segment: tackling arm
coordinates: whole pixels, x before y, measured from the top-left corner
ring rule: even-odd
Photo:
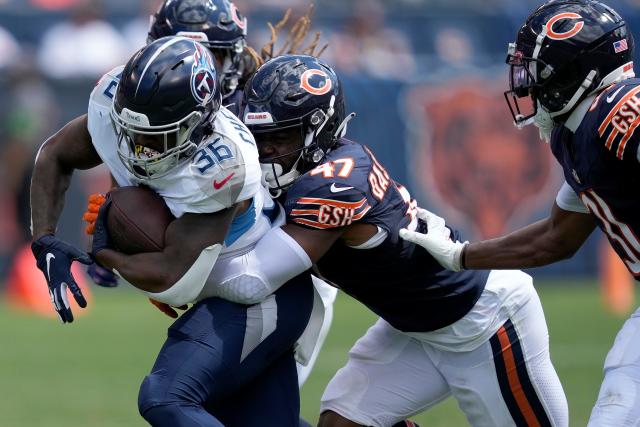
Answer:
[[[253,250],[243,256],[221,260],[214,272],[212,279],[217,285],[218,296],[238,303],[251,304],[261,301],[289,280],[309,269],[314,262],[318,261],[343,233],[345,229],[323,230],[312,230],[288,223],[281,228],[274,228],[261,238]]]
[[[427,223],[428,229],[427,233],[421,233],[404,229],[400,231],[400,237],[423,247],[445,268],[455,271],[463,269],[510,269],[536,267],[549,264],[572,256],[591,233],[596,225],[592,215],[561,209],[555,202],[549,217],[502,237],[469,244],[452,241],[443,219],[428,211],[419,208],[418,217]]]
[[[464,267],[470,269],[495,269],[526,268],[547,265],[573,256],[596,226],[594,219],[591,215],[563,210],[554,203],[550,216],[542,220],[502,237],[470,244],[466,247],[464,257]]]

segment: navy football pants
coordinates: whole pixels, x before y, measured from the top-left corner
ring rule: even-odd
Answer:
[[[309,274],[305,273],[293,279],[260,304],[248,306],[233,303],[217,298],[206,299],[196,304],[178,319],[168,330],[168,336],[149,375],[143,381],[139,395],[138,404],[141,415],[153,426],[161,427],[204,426],[271,426],[286,427],[299,425],[299,394],[296,369],[293,353],[293,345],[306,326],[311,312],[313,300],[312,282]]]

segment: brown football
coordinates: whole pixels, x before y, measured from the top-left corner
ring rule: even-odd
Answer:
[[[127,254],[134,254],[148,252],[156,252],[163,249],[165,232],[169,224],[174,218],[161,196],[147,187],[140,187],[131,186],[115,188],[109,193],[111,198],[111,205],[107,213],[107,226],[114,249]]]

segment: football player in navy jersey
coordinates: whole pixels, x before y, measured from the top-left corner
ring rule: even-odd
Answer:
[[[148,35],[148,42],[167,36],[176,35],[187,37],[198,41],[209,49],[216,58],[223,105],[237,116],[240,110],[244,84],[257,67],[255,60],[246,50],[247,20],[238,10],[234,3],[228,0],[165,0],[157,12],[151,17],[152,21]]]
[[[344,138],[348,121],[355,115],[346,115],[342,84],[333,70],[312,56],[287,55],[269,60],[252,77],[245,88],[243,119],[256,138],[265,179],[272,191],[284,204],[288,224],[269,230],[252,251],[225,264],[218,280],[240,283],[252,290],[251,298],[260,297],[259,288],[266,295],[281,285],[280,275],[303,270],[309,261],[315,262],[318,273],[380,315],[378,322],[352,347],[347,365],[339,370],[326,389],[321,406],[320,426],[390,426],[423,411],[453,394],[472,426],[506,426],[523,425],[568,426],[567,401],[550,359],[546,323],[530,277],[519,271],[450,272],[442,268],[424,249],[399,238],[399,229],[435,230],[458,239],[460,235],[440,222],[426,224],[415,217],[415,203],[406,189],[395,182],[367,147]],[[250,262],[254,259],[265,259],[274,252],[271,241],[289,241],[289,248],[298,245],[298,256],[279,257],[276,264]]]
[[[629,28],[621,16],[605,4],[591,0],[550,1],[533,12],[518,32],[515,42],[509,45],[507,61],[510,67],[510,89],[505,94],[516,125],[536,124],[563,169],[565,181],[556,197],[549,217],[503,237],[469,244],[442,238],[438,234],[401,231],[401,237],[424,246],[444,266],[452,270],[495,268],[522,268],[546,265],[572,256],[597,226],[605,233],[616,252],[637,280],[640,276],[640,198],[637,185],[640,174],[639,134],[635,131],[640,123],[640,80],[635,78],[633,68],[634,41]],[[605,376],[588,426],[636,426],[640,416],[640,311],[636,311],[626,322],[618,334],[604,364]],[[419,216],[434,222],[437,216],[421,209]],[[532,107],[526,113],[520,98],[530,98]]]

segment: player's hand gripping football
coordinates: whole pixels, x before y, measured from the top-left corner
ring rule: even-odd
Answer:
[[[42,271],[46,278],[51,299],[57,313],[63,323],[72,323],[74,318],[69,305],[67,293],[68,288],[80,307],[85,308],[87,303],[78,285],[75,281],[70,269],[73,261],[77,261],[87,265],[92,262],[87,254],[51,235],[46,235],[39,238],[32,243],[31,248],[36,259],[38,268]]]
[[[83,220],[87,222],[85,230],[87,234],[92,235],[94,234],[95,224],[101,206],[105,203],[106,199],[105,195],[97,193],[89,195],[87,210],[83,215]],[[118,286],[118,277],[110,270],[101,266],[97,263],[93,263],[88,267],[87,272],[88,274],[97,285],[105,287],[114,287]]]
[[[444,268],[454,271],[460,271],[464,269],[464,251],[468,242],[453,241],[450,236],[451,232],[445,225],[445,220],[425,209],[418,208],[417,217],[427,224],[427,233],[421,233],[404,229],[399,230],[399,236],[406,240],[421,246],[427,250]]]
[[[107,215],[111,202],[109,195],[107,195],[104,201],[101,205],[99,209],[94,223],[91,256],[94,261],[98,263],[97,257],[99,252],[105,249],[111,248],[110,239],[107,227]]]

